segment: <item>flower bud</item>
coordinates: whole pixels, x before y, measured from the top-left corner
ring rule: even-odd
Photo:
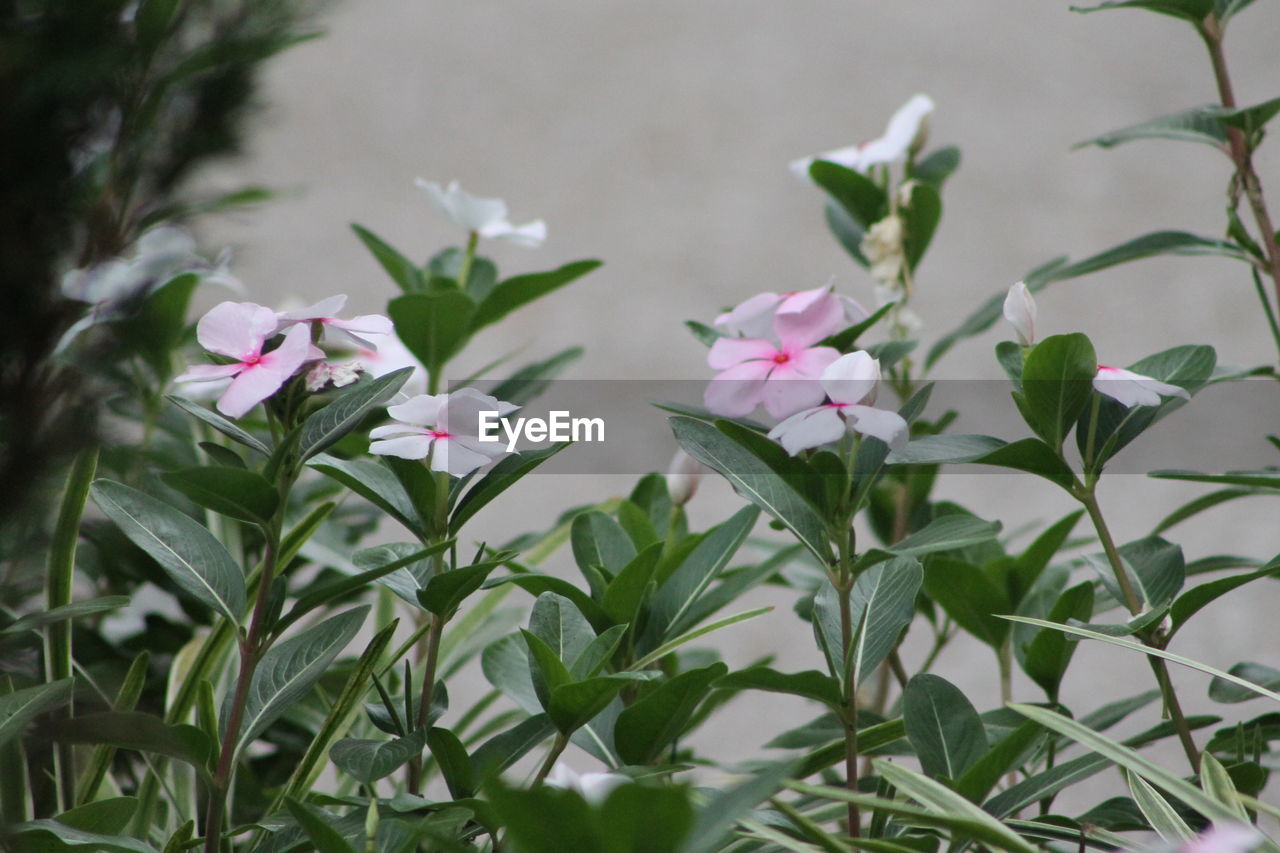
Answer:
[[[706,467],[701,463],[686,453],[683,449],[679,449],[673,457],[666,476],[668,490],[673,503],[678,506],[683,506],[693,497],[697,490],[700,478],[706,471]]]
[[[1010,288],[1003,305],[1003,317],[1015,328],[1021,346],[1028,347],[1035,344],[1035,335],[1036,305],[1025,283],[1020,280]]]

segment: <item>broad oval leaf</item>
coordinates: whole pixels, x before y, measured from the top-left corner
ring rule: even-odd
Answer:
[[[128,538],[152,557],[178,586],[204,604],[225,616],[234,624],[238,624],[244,613],[246,597],[243,573],[224,546],[203,526],[170,505],[128,486],[100,478],[92,486],[91,493],[95,502],[104,513],[116,523]]]
[[[260,474],[243,468],[223,466],[201,466],[181,469],[160,475],[163,481],[202,507],[241,521],[264,524],[273,516],[279,503],[278,491]]]
[[[908,739],[913,746],[926,774],[935,779],[957,780],[986,753],[988,745],[984,724],[973,706],[960,690],[940,676],[923,673],[912,678],[903,692],[903,719]]]

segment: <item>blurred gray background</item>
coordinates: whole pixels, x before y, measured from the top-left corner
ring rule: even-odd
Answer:
[[[930,146],[957,144],[965,159],[944,194],[945,215],[917,285],[926,343],[949,330],[980,301],[1059,253],[1078,258],[1146,232],[1165,228],[1220,235],[1229,162],[1207,147],[1160,141],[1071,152],[1072,143],[1124,125],[1216,99],[1203,45],[1182,21],[1129,10],[1082,16],[1055,0],[898,0],[894,2],[727,0],[468,2],[381,0],[338,3],[322,21],[329,34],[273,62],[247,156],[205,177],[210,187],[260,182],[285,191],[279,201],[205,226],[203,242],[237,249],[236,271],[261,303],[347,292],[360,310],[380,310],[394,288],[347,228],[357,221],[422,260],[462,237],[412,183],[419,176],[508,200],[514,222],[544,217],[551,233],[540,250],[486,244],[505,274],[544,269],[583,257],[601,257],[604,268],[483,334],[456,366],[456,376],[518,346],[532,359],[576,343],[588,349],[572,378],[700,379],[709,376],[703,348],[680,325],[685,318],[706,320],[757,291],[813,288],[834,274],[840,291],[872,305],[871,280],[843,254],[822,223],[822,195],[789,173],[789,160],[877,136],[894,109],[918,91],[936,100]],[[1213,343],[1225,363],[1258,364],[1274,359],[1248,276],[1241,266],[1219,259],[1160,259],[1054,285],[1039,298],[1042,333],[1086,331],[1107,363],[1123,365],[1176,343]],[[1280,664],[1277,586],[1268,582],[1218,601],[1178,640],[1176,650],[1224,667],[1243,659]],[[542,525],[567,506],[625,493],[635,477],[559,475],[528,479],[475,523],[477,539]],[[1072,508],[1069,498],[1032,477],[949,475],[939,490],[1015,530],[1026,522],[1056,519]],[[1275,503],[1257,499],[1217,510],[1172,532],[1191,558],[1225,552],[1267,558],[1280,549]],[[1241,104],[1276,97],[1280,2],[1260,0],[1232,23],[1227,47]],[[771,615],[723,632],[716,643],[734,664],[777,652],[781,669],[817,668],[821,661],[787,596],[764,591],[751,599],[779,605]],[[699,744],[722,761],[817,713],[798,700],[755,694],[738,700]],[[1106,481],[1102,497],[1120,541],[1137,538],[1186,497],[1206,491],[1124,475]],[[1065,689],[1084,709],[1149,687],[1150,671],[1135,654],[1097,647],[1082,649]],[[957,641],[939,664],[983,709],[997,703],[995,671],[986,648]],[[1009,334],[1003,326],[957,347],[935,372],[942,378],[999,378],[991,347]],[[740,501],[710,477],[690,510],[699,528],[722,520]],[[1174,674],[1190,709],[1248,716],[1263,713],[1259,705],[1216,707],[1206,698],[1207,677],[1184,670]],[[1264,147],[1257,166],[1280,208],[1280,159]],[[1258,435],[1238,450],[1259,465],[1276,459]],[[1280,413],[1273,383],[1256,386],[1259,412]],[[1019,680],[1015,698],[1038,700],[1038,690]],[[923,654],[914,643],[905,652],[909,669]],[[1212,390],[1192,405],[1215,407]],[[1223,440],[1209,428],[1201,447]]]

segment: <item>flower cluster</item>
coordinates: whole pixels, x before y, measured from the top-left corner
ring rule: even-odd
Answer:
[[[231,417],[240,417],[272,395],[309,363],[306,382],[309,391],[319,391],[329,383],[337,387],[355,382],[361,369],[359,363],[332,364],[325,361],[326,353],[314,344],[312,339],[377,351],[376,338],[386,339],[395,336],[391,321],[380,315],[363,315],[347,320],[335,316],[345,306],[346,296],[341,294],[301,310],[281,312],[250,302],[223,302],[211,309],[197,324],[197,340],[205,350],[225,360],[220,363],[193,365],[175,380],[180,383],[219,382],[225,384],[217,402],[218,410]],[[384,365],[383,374],[393,368]]]
[[[792,454],[836,441],[849,430],[879,438],[895,448],[905,441],[908,426],[899,415],[871,406],[880,378],[879,363],[863,351],[843,355],[834,347],[818,345],[825,338],[869,316],[856,301],[834,293],[831,284],[810,290],[785,294],[761,293],[718,317],[714,323],[727,334],[714,342],[708,357],[708,365],[719,372],[708,385],[703,401],[714,414],[732,417],[746,416],[762,404],[770,415],[783,420],[768,434]]]

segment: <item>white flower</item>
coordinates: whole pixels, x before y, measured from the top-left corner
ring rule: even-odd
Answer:
[[[430,469],[436,471],[447,471],[451,476],[462,477],[507,453],[501,441],[483,442],[479,439],[480,413],[497,412],[500,418],[519,408],[513,404],[499,401],[472,388],[464,388],[455,392],[432,395],[418,395],[401,404],[391,406],[386,410],[396,422],[371,430],[371,453],[409,459],[424,459],[430,456]]]
[[[408,397],[427,393],[427,375],[425,369],[394,332],[387,334],[366,334],[362,335],[374,348],[360,348],[356,350],[357,362],[363,369],[376,378],[406,367],[415,368],[399,393],[405,396],[397,402],[402,402]]]
[[[613,790],[629,781],[628,777],[613,773],[578,773],[563,763],[557,763],[545,781],[546,786],[575,791],[582,795],[587,802],[594,805],[602,804]]]
[[[415,184],[425,191],[437,207],[454,222],[468,231],[489,239],[504,239],[519,245],[531,248],[539,247],[546,239],[546,224],[540,219],[516,227],[509,221],[507,206],[501,199],[488,199],[474,196],[461,189],[457,181],[453,181],[445,188],[436,183],[418,177]]]
[[[349,320],[343,320],[335,315],[344,308],[347,298],[344,293],[323,300],[309,307],[294,311],[278,312],[277,334],[299,323],[309,324],[318,323],[324,331],[326,338],[332,337],[340,345],[376,350],[376,344],[370,337],[376,335],[390,335],[393,331],[393,323],[386,317],[375,314],[358,316]]]
[[[842,356],[826,368],[822,375],[821,384],[831,401],[795,414],[779,423],[768,433],[769,437],[780,442],[790,455],[837,441],[849,430],[880,439],[894,450],[903,449],[908,437],[908,424],[899,414],[873,407],[875,393],[881,378],[879,363],[863,350]]]
[[[1092,385],[1099,392],[1114,399],[1128,407],[1160,405],[1162,396],[1175,396],[1190,400],[1190,394],[1183,388],[1123,369],[1099,365]]]
[[[693,497],[697,490],[702,476],[708,472],[706,466],[686,453],[683,449],[678,449],[672,459],[666,475],[667,488],[673,503],[678,506],[683,506]]]
[[[799,159],[789,164],[792,171],[802,179],[809,180],[809,167],[816,160],[833,162],[862,173],[869,171],[873,166],[900,162],[906,158],[909,152],[922,147],[928,130],[928,118],[934,108],[934,102],[926,95],[917,94],[895,112],[882,136],[859,144],[823,153],[813,157]]]
[[[1003,316],[1014,328],[1023,347],[1031,347],[1035,342],[1036,304],[1024,282],[1019,281],[1010,288],[1003,305]]]

